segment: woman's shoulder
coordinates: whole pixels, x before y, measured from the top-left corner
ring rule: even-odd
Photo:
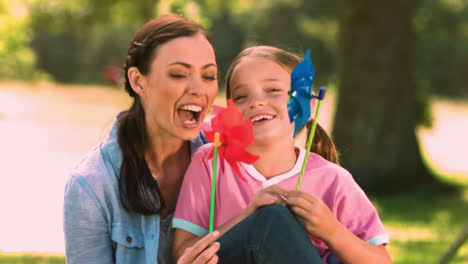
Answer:
[[[121,162],[121,153],[117,142],[110,140],[106,138],[85,154],[81,160],[71,172],[67,184],[67,189],[74,188],[87,189],[95,193],[99,193],[108,190],[114,191],[118,185],[118,173],[120,172]]]

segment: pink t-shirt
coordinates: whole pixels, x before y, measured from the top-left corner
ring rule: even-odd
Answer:
[[[322,200],[342,224],[358,237],[373,245],[387,244],[390,240],[380,220],[377,212],[365,194],[353,179],[349,172],[343,168],[326,160],[314,153],[310,153],[308,163],[303,178],[301,190],[310,194]],[[305,149],[299,149],[299,155],[295,165],[291,170],[283,174],[267,179],[251,165],[240,163],[240,171],[247,182],[243,182],[235,173],[227,162],[219,163],[214,223],[215,229],[237,216],[244,210],[255,193],[263,189],[275,184],[287,190],[294,190],[296,185],[298,176],[305,156]],[[204,235],[208,232],[210,199],[211,195],[211,183],[212,161],[205,158],[212,144],[201,147],[194,155],[192,161],[187,171],[181,188],[173,221],[173,228],[179,228],[200,236]],[[324,242],[314,237],[309,236],[321,255],[325,263],[330,251]]]

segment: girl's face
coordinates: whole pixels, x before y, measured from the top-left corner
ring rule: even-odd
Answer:
[[[290,123],[287,109],[288,93],[290,86],[290,73],[274,61],[267,59],[250,56],[241,59],[233,71],[230,83],[230,96],[245,118],[249,118],[253,124],[255,140],[255,144],[269,144],[287,139],[292,139],[294,129],[292,124]]]
[[[140,95],[145,111],[145,116],[149,131],[153,131],[163,136],[167,135],[186,140],[194,139],[198,134],[207,111],[211,106],[218,90],[217,75],[217,67],[213,48],[206,38],[201,33],[193,36],[176,38],[165,43],[157,48],[155,57],[152,62],[150,71],[146,76],[142,76],[141,84],[145,87]]]

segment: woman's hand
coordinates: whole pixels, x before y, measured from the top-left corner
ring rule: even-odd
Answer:
[[[294,190],[286,193],[287,200],[286,202],[288,206],[296,216],[296,219],[304,226],[308,233],[325,241],[326,241],[333,236],[334,232],[338,230],[341,223],[336,218],[324,202],[317,198],[305,192]]]
[[[269,205],[278,204],[285,204],[285,200],[281,197],[286,193],[286,190],[276,185],[273,185],[260,191],[255,194],[244,211],[243,213],[247,216],[253,213],[261,207]]]
[[[177,264],[214,264],[218,263],[218,257],[216,253],[220,248],[220,242],[214,242],[220,235],[218,231],[215,231],[206,235],[195,243],[193,246],[187,248],[183,251],[182,256],[178,259]],[[211,242],[213,244],[210,246]]]

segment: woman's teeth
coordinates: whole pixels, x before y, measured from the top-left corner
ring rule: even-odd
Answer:
[[[190,127],[196,124],[199,118],[200,112],[204,109],[200,106],[191,104],[187,104],[179,108],[179,114],[184,124],[185,125]]]
[[[185,119],[184,124],[189,125],[195,124],[197,122],[195,118],[191,120],[186,120]]]
[[[196,112],[200,112],[202,109],[202,107],[195,105],[185,105],[180,108],[182,110]]]

